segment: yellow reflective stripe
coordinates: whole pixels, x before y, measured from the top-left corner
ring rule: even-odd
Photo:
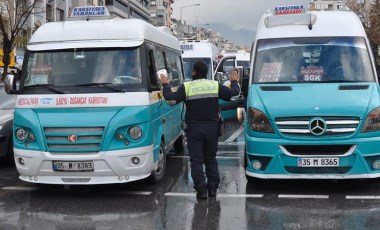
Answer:
[[[202,79],[198,80],[196,80],[184,83],[185,88],[186,98],[187,100],[203,98],[212,97],[218,97],[219,85],[217,81]]]

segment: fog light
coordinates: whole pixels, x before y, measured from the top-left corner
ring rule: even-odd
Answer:
[[[119,141],[123,141],[125,138],[124,134],[122,133],[118,133],[116,139]]]
[[[256,170],[257,170],[261,169],[262,165],[262,163],[260,161],[256,160],[252,162],[252,167]]]
[[[375,160],[372,165],[374,169],[378,170],[379,168],[380,170],[380,160]]]
[[[23,158],[21,157],[18,158],[18,163],[23,166],[25,165],[25,162]]]
[[[122,175],[121,177],[120,175],[118,178],[119,181],[122,181],[123,179]]]
[[[137,157],[132,157],[131,161],[134,165],[138,165],[140,163],[140,159]]]
[[[29,180],[33,180],[33,177],[31,176],[29,176]]]
[[[125,181],[126,180],[129,180],[129,176],[124,176]]]
[[[30,134],[32,133],[28,134],[28,140],[31,141],[35,141],[35,137],[34,134]]]
[[[36,175],[34,178],[34,181],[38,181],[38,177]]]
[[[129,141],[127,139],[124,143],[125,145],[129,145]]]

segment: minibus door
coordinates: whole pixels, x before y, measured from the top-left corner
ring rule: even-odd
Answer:
[[[227,86],[230,84],[229,79],[231,73],[234,68],[237,68],[236,63],[236,56],[228,56],[221,59],[216,68],[216,70],[214,74],[214,80],[216,80],[220,83]],[[229,118],[236,118],[237,116],[237,112],[238,102],[237,97],[233,97],[231,101],[226,101],[219,99],[219,106],[222,113],[222,116],[224,119]],[[239,79],[242,81],[242,77],[241,76],[242,71],[240,68],[240,75],[241,75]]]

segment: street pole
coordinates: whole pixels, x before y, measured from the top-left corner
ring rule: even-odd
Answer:
[[[182,12],[183,8],[185,8],[195,6],[200,6],[199,2],[198,4],[193,4],[181,7],[180,10],[180,16],[181,30],[181,35],[183,38],[183,27],[184,23],[183,25]]]

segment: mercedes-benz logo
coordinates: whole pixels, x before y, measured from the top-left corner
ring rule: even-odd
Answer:
[[[326,129],[326,125],[325,121],[321,118],[312,118],[314,119],[310,120],[309,127],[309,129],[313,135],[319,136],[325,133]]]

